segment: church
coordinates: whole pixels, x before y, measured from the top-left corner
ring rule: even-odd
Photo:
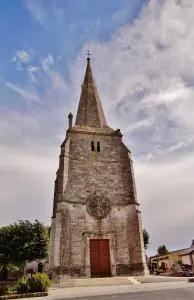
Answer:
[[[50,264],[53,276],[80,277],[80,278],[143,275],[147,274],[147,269],[142,231],[141,214],[137,197],[131,153],[122,140],[122,135],[120,129],[113,130],[107,124],[93,75],[90,58],[88,56],[84,80],[82,86],[80,100],[74,125],[72,113],[67,116],[69,123],[65,139],[62,144],[59,160],[59,167],[56,174],[51,232],[52,247],[50,258]]]

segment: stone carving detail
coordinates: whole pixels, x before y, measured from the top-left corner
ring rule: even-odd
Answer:
[[[95,193],[97,194],[92,195],[88,200],[86,205],[88,214],[96,218],[100,219],[106,217],[110,210],[110,203],[108,199],[108,198],[103,195],[98,194],[100,193]]]

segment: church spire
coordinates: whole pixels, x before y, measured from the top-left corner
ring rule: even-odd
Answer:
[[[90,127],[94,127],[101,128],[105,126],[106,126],[106,122],[104,114],[98,93],[91,67],[90,57],[88,56],[92,55],[88,52],[87,65],[81,93],[77,114],[75,125],[85,126]]]

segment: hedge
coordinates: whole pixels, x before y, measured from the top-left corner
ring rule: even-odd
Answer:
[[[0,300],[3,299],[1,300],[6,299],[15,299],[24,298],[37,297],[48,296],[48,292],[37,292],[35,293],[31,293],[15,294],[9,294],[1,296],[0,295]]]

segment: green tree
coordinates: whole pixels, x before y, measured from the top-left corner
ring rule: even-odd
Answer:
[[[159,255],[165,255],[169,253],[169,252],[165,245],[162,245],[158,247],[157,251]]]
[[[145,228],[143,230],[144,247],[146,251],[147,249],[149,244],[149,240],[150,236],[149,238],[149,233],[147,232]]]
[[[11,225],[7,226],[0,227],[0,266],[8,268],[11,266],[14,266],[20,268],[25,268],[26,262],[29,262],[40,259],[43,259],[47,257],[49,253],[50,240],[49,236],[48,227],[45,226],[36,219],[34,223],[27,221],[19,221]]]

